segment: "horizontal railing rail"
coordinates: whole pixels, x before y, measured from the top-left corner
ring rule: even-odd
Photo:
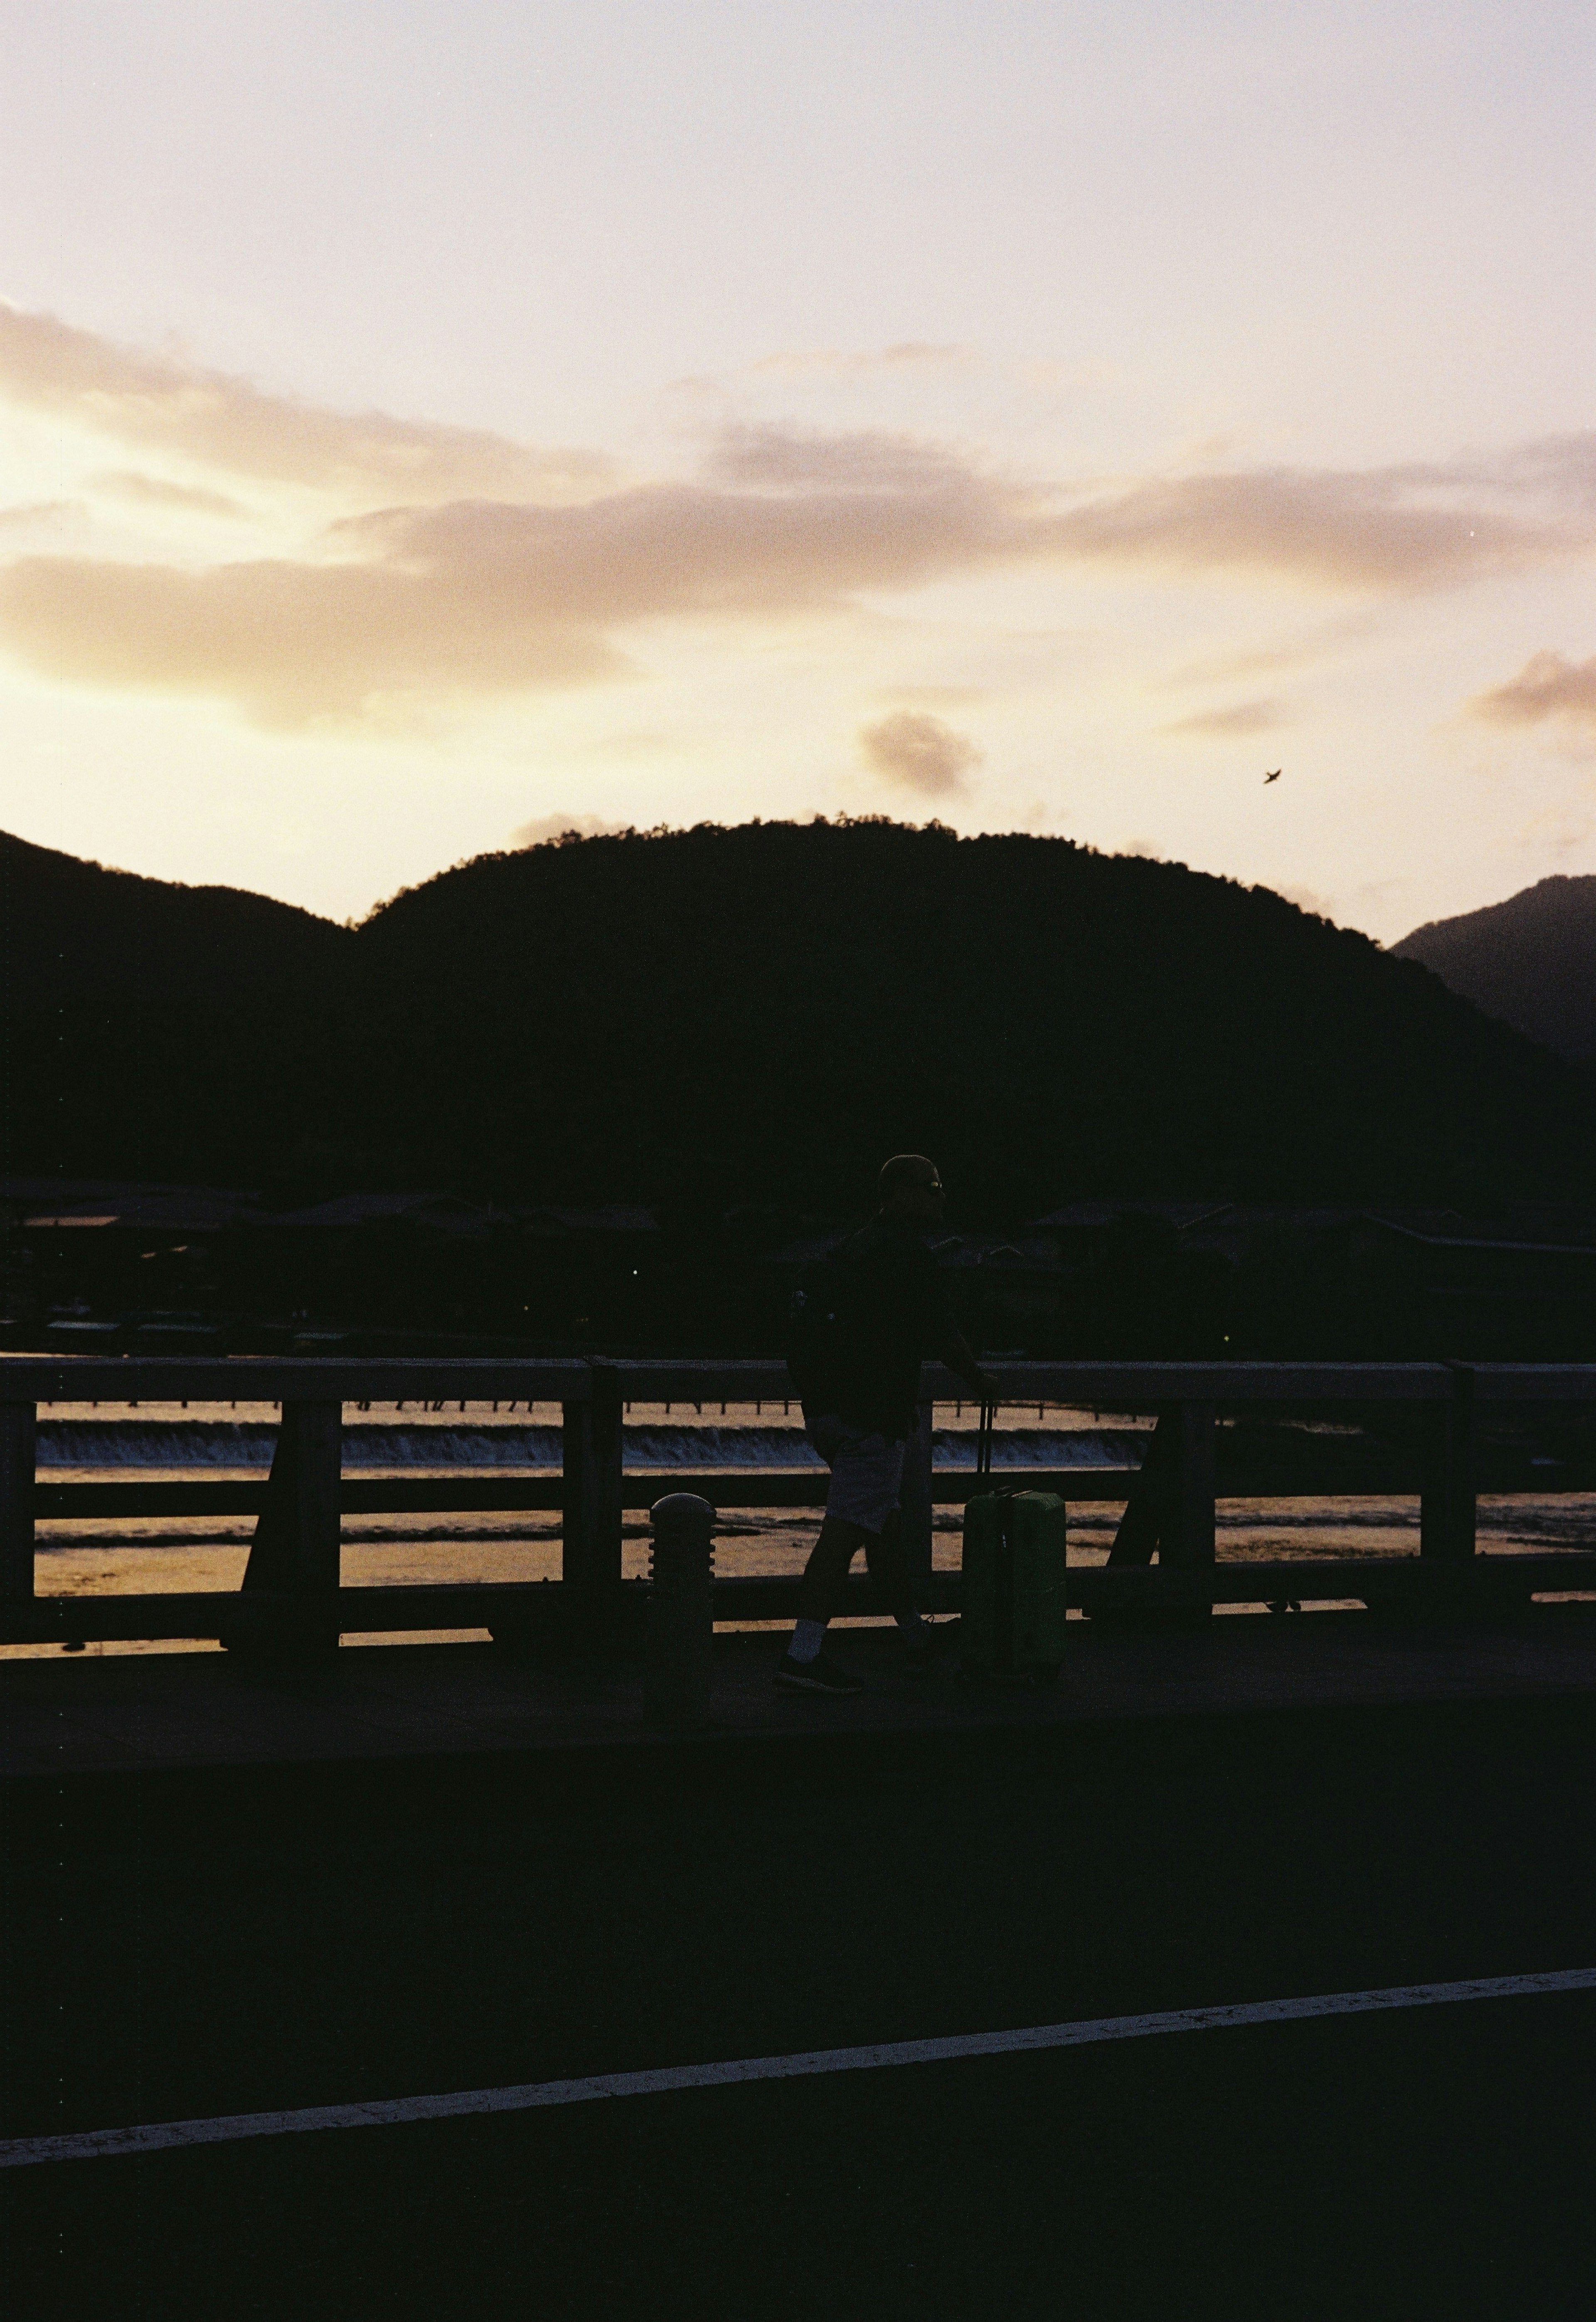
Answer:
[[[33,1512],[40,1522],[258,1517],[268,1502],[268,1481],[38,1482]],[[560,1473],[371,1477],[342,1472],[339,1506],[344,1516],[442,1513],[509,1514],[561,1511],[565,1486]],[[1220,1452],[1216,1467],[1216,1496],[1221,1500],[1275,1500],[1421,1496],[1424,1478],[1418,1461],[1372,1461],[1327,1457],[1309,1473],[1300,1461],[1275,1470],[1255,1461],[1230,1467]],[[828,1479],[825,1469],[682,1468],[622,1471],[620,1503],[625,1513],[645,1511],[668,1489],[688,1486],[720,1509],[817,1508],[825,1504]],[[1018,1484],[1081,1503],[1122,1503],[1128,1497],[1141,1471],[1135,1467],[1049,1467],[999,1464],[993,1476],[982,1477],[971,1467],[933,1469],[930,1495],[935,1506],[960,1506],[981,1491]],[[1482,1463],[1476,1480],[1481,1495],[1596,1495],[1596,1465],[1568,1463],[1537,1471],[1518,1458]]]
[[[785,1365],[780,1359],[448,1358],[122,1356],[0,1354],[0,1400],[254,1402],[313,1399],[345,1401],[585,1400],[596,1380],[610,1382],[625,1402],[748,1402],[791,1397]],[[987,1367],[1006,1402],[1047,1402],[1131,1413],[1194,1398],[1229,1405],[1445,1401],[1458,1366],[1430,1362],[1066,1362],[993,1360]],[[1596,1366],[1478,1366],[1473,1375],[1506,1399],[1596,1401]],[[938,1364],[923,1371],[921,1395],[939,1401],[971,1400],[969,1387]],[[1528,1375],[1548,1384],[1531,1392],[1518,1384]]]
[[[483,1627],[507,1638],[622,1633],[637,1619],[641,1587],[622,1578],[623,1518],[688,1486],[724,1509],[819,1506],[827,1483],[822,1468],[642,1471],[624,1465],[627,1404],[781,1402],[791,1396],[784,1365],[769,1360],[0,1356],[0,1643],[210,1637],[308,1650],[346,1634]],[[1183,1612],[1219,1604],[1295,1600],[1450,1605],[1596,1587],[1596,1555],[1576,1548],[1547,1554],[1478,1553],[1474,1515],[1480,1491],[1552,1493],[1596,1489],[1596,1463],[1531,1467],[1528,1452],[1479,1442],[1482,1408],[1596,1405],[1596,1364],[995,1362],[990,1367],[1003,1401],[1153,1420],[1139,1467],[999,1467],[990,1484],[969,1468],[933,1467],[927,1404],[969,1397],[960,1380],[933,1365],[922,1375],[923,1426],[910,1449],[906,1523],[928,1610],[957,1610],[961,1576],[933,1570],[931,1513],[997,1483],[1126,1507],[1107,1566],[1072,1568],[1071,1599],[1094,1614]],[[280,1412],[269,1476],[180,1481],[55,1481],[36,1467],[39,1403],[277,1405]],[[254,1518],[249,1565],[240,1591],[37,1595],[37,1522],[116,1518]],[[555,1513],[562,1560],[558,1582],[341,1586],[340,1525],[351,1514]],[[342,1467],[344,1405],[497,1402],[561,1406],[560,1470],[375,1476]],[[1420,1502],[1419,1554],[1307,1560],[1216,1557],[1217,1499],[1333,1497],[1415,1495]],[[798,1586],[795,1575],[717,1579],[715,1617],[725,1621],[790,1618]],[[1397,1442],[1279,1432],[1285,1420],[1400,1411]],[[879,1611],[867,1580],[850,1582],[844,1611]],[[1277,1440],[1248,1439],[1249,1412]]]
[[[388,1401],[528,1399],[561,1403],[587,1399],[596,1367],[587,1361],[479,1358],[349,1359],[344,1358],[50,1356],[0,1354],[0,1402],[113,1402],[279,1403],[285,1400]]]
[[[615,1358],[122,1356],[0,1354],[0,1402],[180,1401],[269,1403],[304,1398],[366,1401],[535,1400],[553,1403],[586,1399],[595,1377],[612,1381],[625,1402],[782,1400],[792,1394],[784,1363],[776,1358]],[[1006,1403],[1047,1403],[1131,1414],[1191,1399],[1232,1405],[1446,1402],[1460,1372],[1468,1373],[1479,1402],[1596,1403],[1596,1364],[1462,1364],[1436,1362],[1274,1361],[1200,1362],[993,1360],[986,1366]],[[923,1371],[922,1397],[941,1402],[972,1398],[957,1376],[934,1363]]]

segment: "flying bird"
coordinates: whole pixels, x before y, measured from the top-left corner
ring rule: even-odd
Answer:
[[[1279,779],[1283,769],[1278,769],[1271,772],[1266,772],[1263,779],[1265,786],[1275,782]]]

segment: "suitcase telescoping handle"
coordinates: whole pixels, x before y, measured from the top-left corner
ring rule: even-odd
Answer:
[[[997,1406],[995,1403],[983,1403],[980,1407],[976,1456],[976,1472],[979,1477],[988,1476],[991,1474],[992,1461],[993,1434]]]

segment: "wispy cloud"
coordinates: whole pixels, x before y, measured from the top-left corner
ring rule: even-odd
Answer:
[[[99,493],[132,503],[221,517],[235,518],[249,513],[237,499],[207,489],[185,485],[137,471],[105,471],[90,478],[91,488]]]
[[[31,557],[0,569],[0,642],[37,670],[74,681],[231,698],[256,721],[278,727],[359,716],[373,697],[448,690],[489,692],[590,681],[625,666],[618,637],[631,625],[662,617],[761,620],[844,603],[861,590],[908,588],[946,572],[974,569],[1015,554],[1017,517],[997,489],[969,477],[930,489],[759,494],[688,485],[641,489],[570,507],[533,507],[485,500],[388,510],[333,526],[315,560],[264,559],[195,570],[105,559]]]
[[[1585,510],[1518,515],[1498,508],[1482,493],[1458,505],[1445,505],[1434,483],[1416,484],[1410,471],[1346,472],[1275,470],[1251,473],[1207,474],[1146,482],[1070,510],[1053,521],[1056,550],[1092,561],[1187,571],[1234,571],[1363,592],[1405,594],[1442,588],[1491,574],[1530,569],[1591,549],[1596,534]]]
[[[82,513],[81,504],[71,500],[56,499],[0,507],[0,529],[21,529]]]
[[[862,730],[858,737],[863,755],[871,771],[892,784],[927,798],[948,798],[966,791],[968,776],[981,761],[981,753],[972,742],[930,714],[902,711]]]
[[[716,456],[746,481],[646,486],[555,507],[479,497],[437,505],[399,504],[336,522],[309,554],[194,569],[89,559],[28,559],[0,571],[0,640],[34,666],[76,681],[214,693],[274,725],[358,715],[372,695],[442,689],[490,691],[588,681],[621,669],[626,629],[660,617],[762,622],[816,608],[845,609],[867,591],[911,590],[942,578],[1043,562],[1107,562],[1200,571],[1227,568],[1377,591],[1453,584],[1509,563],[1568,553],[1569,528],[1405,508],[1396,491],[1336,477],[1205,478],[1145,487],[1061,510],[1057,494],[886,436],[815,439],[762,431],[735,438]]]
[[[831,348],[779,351],[755,362],[751,368],[753,373],[788,376],[811,374],[852,375],[962,364],[972,360],[973,350],[962,343],[912,341],[897,343],[880,349],[851,351]]]
[[[1546,651],[1534,654],[1514,679],[1473,699],[1469,707],[1473,716],[1495,725],[1528,727],[1551,723],[1596,733],[1596,655],[1582,663],[1573,663],[1556,652]]]
[[[791,490],[918,491],[971,482],[977,475],[970,462],[950,447],[889,431],[841,434],[807,433],[775,425],[732,426],[722,431],[710,452],[707,471],[716,480],[730,484]]]
[[[1299,634],[1281,636],[1270,643],[1211,651],[1184,663],[1162,681],[1170,690],[1267,678],[1322,662],[1369,635],[1373,615],[1362,608],[1318,624]]]
[[[1380,600],[1550,564],[1596,546],[1596,435],[1562,438],[1469,462],[1351,472],[1277,469],[1135,480],[1090,491],[998,471],[961,447],[883,431],[824,434],[773,425],[734,425],[716,437],[698,480],[606,489],[588,455],[535,452],[486,433],[329,412],[163,356],[135,354],[54,320],[0,306],[0,401],[48,411],[178,465],[179,475],[118,466],[90,486],[156,510],[250,519],[227,493],[191,476],[195,465],[255,481],[290,481],[342,494],[296,553],[280,553],[282,506],[273,504],[269,553],[223,562],[32,554],[0,565],[0,644],[32,667],[70,682],[211,696],[274,727],[359,718],[397,700],[582,684],[624,672],[633,634],[661,618],[759,625],[808,612],[856,613],[863,597],[1032,565],[1122,568],[1184,579],[1222,573]],[[1181,720],[1178,731],[1236,736],[1269,731],[1286,713],[1257,699]],[[963,779],[935,754],[880,761],[878,771],[915,785]]]
[[[1445,480],[1491,479],[1518,489],[1546,491],[1577,501],[1588,510],[1596,510],[1596,431],[1584,431],[1536,439],[1498,453],[1463,460],[1441,469],[1413,471],[1420,475],[1438,475]]]
[[[1285,704],[1274,699],[1258,699],[1187,717],[1163,727],[1163,732],[1226,739],[1272,732],[1290,723],[1291,713]]]
[[[260,390],[245,379],[123,347],[43,314],[28,313],[0,301],[0,399],[64,420],[102,437],[160,452],[231,474],[337,490],[431,499],[478,493],[537,497],[594,489],[610,475],[610,462],[589,452],[533,450],[489,433],[402,420],[381,413],[343,414]]]
[[[263,727],[281,729],[351,718],[415,694],[482,693],[590,681],[624,667],[616,652],[590,632],[518,608],[491,586],[442,585],[426,573],[374,565],[315,565],[266,561],[189,571],[157,565],[34,556],[0,570],[0,637],[20,659],[40,672],[68,682],[227,699]]]
[[[536,507],[470,501],[432,509],[393,509],[344,521],[330,535],[340,551],[508,596],[527,611],[561,621],[617,622],[666,614],[762,614],[836,602],[862,589],[899,587],[1026,553],[1029,519],[1014,495],[970,471],[952,471],[945,477],[893,489],[809,488],[768,494],[689,484],[643,487],[573,507]]]

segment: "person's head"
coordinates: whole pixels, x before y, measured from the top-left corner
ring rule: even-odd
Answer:
[[[942,1218],[945,1195],[936,1165],[922,1155],[901,1154],[887,1160],[879,1175],[880,1207],[882,1214],[927,1222]]]

